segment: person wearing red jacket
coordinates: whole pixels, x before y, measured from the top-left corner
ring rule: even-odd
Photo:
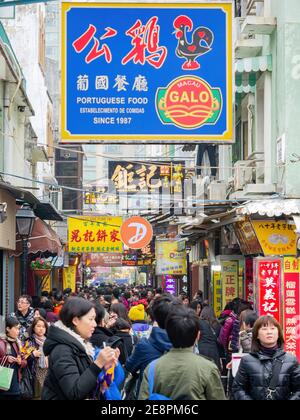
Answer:
[[[18,320],[14,317],[7,317],[5,323],[5,335],[2,337],[0,337],[0,365],[11,368],[14,370],[12,379],[10,389],[6,391],[0,390],[0,400],[19,400],[21,393],[20,389],[21,375],[21,370],[26,367],[27,363],[25,359],[21,353],[20,344],[18,338],[20,331],[20,325]]]

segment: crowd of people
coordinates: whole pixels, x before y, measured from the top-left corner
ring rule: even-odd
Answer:
[[[227,398],[238,400],[271,400],[300,399],[300,368],[297,359],[284,351],[284,341],[281,327],[272,316],[258,317],[250,303],[238,298],[229,303],[218,319],[200,290],[191,302],[183,293],[177,298],[160,290],[143,287],[124,287],[105,286],[97,288],[85,288],[76,294],[67,289],[61,292],[53,288],[51,293],[43,292],[41,297],[20,296],[17,302],[16,312],[6,318],[5,333],[0,338],[0,365],[9,368],[12,374],[9,388],[0,390],[0,400],[34,399],[51,400],[113,399],[142,400],[160,399],[181,400],[223,400]],[[234,353],[242,353],[241,362],[236,375],[231,375],[232,357]]]

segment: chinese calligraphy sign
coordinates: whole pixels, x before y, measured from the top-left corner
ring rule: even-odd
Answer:
[[[159,164],[150,162],[144,163],[134,163],[123,161],[122,162],[110,161],[109,164],[109,178],[114,184],[117,193],[122,193],[135,194],[140,192],[155,193],[168,192],[182,194],[184,189],[184,181],[185,171],[182,162],[160,162]]]
[[[222,293],[223,297],[222,299],[223,303],[222,307],[225,307],[227,303],[228,303],[238,296],[239,292],[238,283],[238,261],[222,261]]]
[[[68,232],[69,252],[79,252],[102,253],[108,253],[112,252],[119,253],[123,251],[123,247],[120,235],[120,231],[122,223],[122,218],[118,217],[83,217],[79,218],[68,218]]]
[[[300,261],[295,258],[284,258],[284,267],[283,290],[284,324],[283,322],[285,345],[285,350],[296,356],[300,360],[300,319]]]
[[[183,7],[176,4],[154,3],[127,3],[123,4],[103,3],[79,3],[63,2],[62,7],[62,32],[63,36],[62,57],[62,109],[62,141],[112,141],[166,140],[175,141],[208,141],[233,142],[232,94],[232,5],[228,3],[185,3]]]
[[[281,318],[281,304],[280,300],[281,288],[281,268],[282,264],[280,259],[268,260],[260,259],[257,266],[258,272],[258,286],[258,300],[259,314],[260,316],[269,315],[273,316],[280,324]]]

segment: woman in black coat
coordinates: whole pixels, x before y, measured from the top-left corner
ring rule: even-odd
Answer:
[[[284,342],[282,331],[280,326],[276,320],[270,316],[263,316],[258,319],[254,325],[252,347],[252,352],[248,355],[242,358],[240,366],[236,376],[234,380],[232,389],[235,400],[300,400],[300,367],[296,357],[282,350]],[[274,382],[274,371],[279,363],[279,375],[275,375],[275,385],[273,391],[270,388],[272,377]]]
[[[200,315],[200,339],[198,345],[199,354],[207,357],[213,360],[221,372],[220,347],[217,340],[221,329],[221,327],[216,318],[213,310],[214,309],[208,306],[205,306],[202,311]]]
[[[117,362],[119,354],[118,350],[114,350],[108,346],[102,350],[95,361],[93,361],[94,350],[92,345],[88,342],[96,326],[95,318],[96,314],[94,307],[92,303],[81,298],[69,298],[63,307],[60,313],[60,321],[50,328],[47,338],[44,344],[44,354],[49,357],[49,370],[44,385],[42,395],[42,400],[77,400],[92,399],[97,386],[97,378],[103,368]]]

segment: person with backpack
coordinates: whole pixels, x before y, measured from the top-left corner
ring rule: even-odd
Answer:
[[[154,360],[157,359],[171,349],[172,345],[165,329],[165,321],[172,307],[175,298],[170,295],[162,295],[154,299],[150,312],[150,316],[153,322],[153,327],[149,338],[142,338],[137,344],[131,356],[127,361],[125,365],[126,369],[133,375],[135,376],[137,381],[136,388],[136,396],[138,395],[143,376],[144,371],[148,364]]]
[[[282,329],[277,321],[272,317],[268,315],[260,317],[255,323],[253,330],[252,350],[250,354],[243,357],[240,364],[239,369],[233,383],[232,391],[235,400],[300,400],[300,367],[297,358],[291,354],[283,350],[284,341]]]
[[[124,348],[124,340],[116,334],[116,331],[112,328],[107,328],[107,324],[105,324],[106,312],[103,306],[96,302],[95,305],[96,317],[95,322],[96,320],[97,325],[90,339],[91,344],[96,348],[101,349],[108,345],[114,348],[118,348],[120,352],[121,358],[120,360],[121,364],[124,364],[126,360],[126,351]],[[118,318],[115,318],[113,324],[114,328]]]
[[[232,302],[232,308],[233,308],[229,314],[225,319],[219,335],[218,342],[222,345],[227,356],[228,363],[231,359],[231,355],[232,351],[231,344],[233,329],[234,324],[237,319],[238,319],[238,314],[237,316],[240,300],[239,298],[235,298]]]
[[[225,400],[225,396],[218,369],[216,365],[202,356],[193,353],[194,346],[198,341],[200,336],[199,323],[199,319],[193,310],[186,308],[181,305],[176,305],[170,313],[166,321],[166,330],[173,347],[169,352],[150,364],[145,370],[138,400],[157,399],[186,400]]]
[[[122,366],[123,365],[124,365],[133,352],[134,344],[135,344],[137,340],[136,339],[131,332],[131,324],[127,321],[122,318],[117,318],[114,328],[115,338],[117,338],[118,337],[122,339],[122,345],[120,348],[120,353],[119,360]]]

